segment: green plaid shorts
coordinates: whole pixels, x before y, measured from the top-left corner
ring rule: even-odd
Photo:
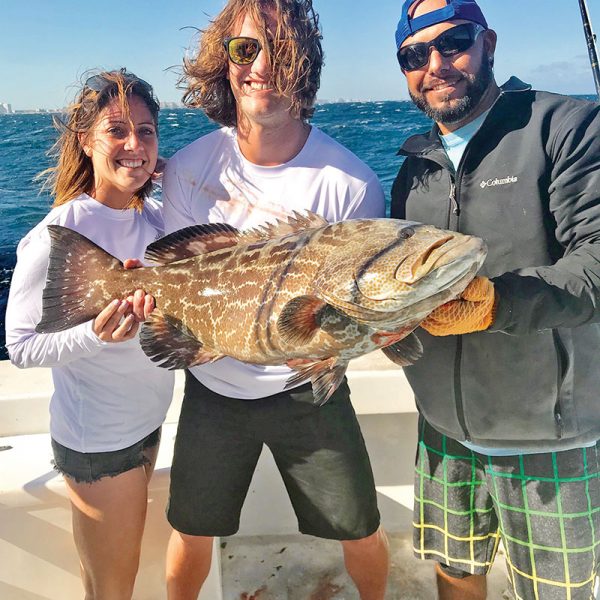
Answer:
[[[491,567],[501,538],[505,550],[509,575],[516,600],[589,600],[592,596],[600,555],[600,445],[558,452],[508,456],[490,456],[471,451],[458,442],[439,433],[421,418],[415,473],[414,552],[419,559],[431,559],[471,574],[486,574]]]

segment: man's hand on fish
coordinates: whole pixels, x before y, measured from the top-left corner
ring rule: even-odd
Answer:
[[[420,325],[433,336],[460,335],[488,329],[494,320],[497,301],[493,283],[487,277],[477,276],[469,284],[458,299],[446,303],[435,309]]]

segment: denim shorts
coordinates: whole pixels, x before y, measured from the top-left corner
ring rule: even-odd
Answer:
[[[258,400],[240,400],[219,395],[202,385],[193,375],[186,373],[186,386],[175,445],[167,518],[176,530],[190,535],[217,536],[231,535],[237,531],[242,508],[263,444],[271,450],[296,514],[300,531],[318,537],[339,540],[351,540],[367,537],[377,530],[380,520],[371,465],[358,422],[350,401],[350,391],[345,380],[324,406],[316,406],[310,384]]]
[[[107,476],[113,477],[130,470],[149,463],[149,459],[145,456],[144,451],[159,445],[161,430],[160,427],[136,443],[126,448],[114,451],[89,453],[84,453],[73,450],[62,445],[53,439],[51,441],[54,458],[53,463],[54,469],[79,483],[91,483]]]

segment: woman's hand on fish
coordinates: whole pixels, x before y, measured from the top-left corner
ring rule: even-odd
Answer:
[[[154,297],[149,294],[146,294],[144,290],[138,288],[133,295],[128,297],[127,299],[132,305],[132,311],[139,323],[145,321],[154,309],[155,305]],[[133,269],[142,267],[143,265],[139,259],[126,259],[122,265],[127,269]]]
[[[138,288],[133,295],[128,297],[127,300],[132,306],[132,311],[138,322],[144,322],[155,308],[155,303],[154,298],[151,294],[146,294],[144,290]]]
[[[95,333],[102,341],[109,342],[122,342],[132,339],[136,334],[139,327],[139,324],[135,316],[132,312],[132,304],[126,300],[113,300],[105,309],[100,312],[93,322],[93,329]]]

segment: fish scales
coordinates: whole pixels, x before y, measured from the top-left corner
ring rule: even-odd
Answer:
[[[204,321],[200,327],[209,328],[211,341],[206,345],[217,344],[226,352],[237,352],[242,360],[250,362],[268,361],[289,349],[289,344],[283,343],[279,336],[273,334],[278,308],[286,303],[297,293],[296,289],[305,289],[310,282],[312,271],[307,271],[300,257],[307,236],[288,236],[285,240],[268,242],[259,247],[239,248],[215,275],[214,289],[219,290],[220,294],[214,297],[214,311],[210,319]],[[202,260],[200,256],[198,267],[202,270]]]
[[[141,340],[144,351],[163,366],[174,369],[201,364],[227,356],[254,364],[275,365],[299,359],[296,376],[289,380],[290,386],[309,378],[318,401],[324,402],[341,382],[349,360],[379,348],[398,365],[410,364],[420,356],[420,343],[412,332],[434,308],[459,295],[473,277],[485,259],[486,249],[481,239],[412,222],[388,219],[362,219],[329,224],[311,212],[243,233],[223,224],[195,226],[170,235],[149,246],[146,255],[160,265],[125,271],[120,263],[81,235],[57,226],[51,226],[52,247],[42,317],[37,331],[57,331],[92,318],[113,298],[127,296],[140,287],[155,297],[157,308],[142,327]]]

